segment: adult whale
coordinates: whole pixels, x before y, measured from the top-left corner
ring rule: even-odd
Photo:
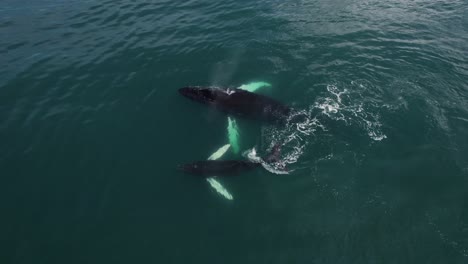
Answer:
[[[187,173],[205,177],[234,175],[243,172],[255,169],[262,166],[262,161],[267,163],[276,161],[279,159],[280,151],[280,145],[276,144],[272,149],[269,155],[264,159],[258,161],[240,160],[209,160],[197,161],[192,163],[186,164],[179,166],[179,169]]]
[[[198,102],[208,105],[228,114],[241,117],[270,122],[277,122],[284,123],[292,112],[292,109],[275,100],[265,96],[240,89],[223,89],[208,87],[187,86],[179,89],[179,93],[186,97]]]

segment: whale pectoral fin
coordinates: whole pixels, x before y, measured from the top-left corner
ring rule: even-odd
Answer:
[[[207,178],[207,180],[210,184],[211,187],[215,189],[218,193],[224,197],[229,200],[233,200],[233,197],[221,183],[216,180],[213,175],[213,177]],[[209,157],[208,160],[216,160],[222,157],[227,151],[231,146],[230,144],[225,144],[227,145],[222,146]]]
[[[233,197],[215,178],[211,177],[212,178],[207,178],[207,180],[214,189],[220,194],[224,197],[229,200],[233,200]]]
[[[227,151],[230,147],[231,146],[230,144],[226,144],[220,148],[207,158],[209,159],[207,160],[216,160],[222,157]]]
[[[233,152],[236,154],[238,154],[240,149],[239,142],[239,128],[238,128],[236,120],[230,117],[228,117],[228,125],[227,129],[228,135],[228,140],[230,144],[232,147]]]
[[[239,86],[238,89],[245,90],[245,91],[254,92],[263,87],[271,87],[271,84],[270,84],[266,82],[261,81],[259,82],[253,82]]]

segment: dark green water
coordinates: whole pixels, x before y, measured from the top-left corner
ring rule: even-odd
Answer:
[[[373,263],[468,263],[468,4],[465,0],[443,1],[360,0],[278,1],[122,1],[1,0],[0,9],[0,263]],[[235,198],[230,202],[217,194],[205,180],[175,171],[177,164],[205,159],[227,141],[226,116],[181,97],[176,90],[185,85],[214,85],[235,87],[253,81],[267,81],[273,86],[259,91],[307,113],[309,120],[283,128],[238,119],[241,150],[255,146],[262,155],[273,141],[284,141],[283,160],[292,171],[289,175],[276,175],[262,169],[230,178],[218,179]],[[229,153],[226,158],[243,158]]]

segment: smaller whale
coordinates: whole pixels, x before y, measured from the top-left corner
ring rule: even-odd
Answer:
[[[236,116],[270,122],[285,122],[292,112],[292,109],[285,105],[269,97],[240,89],[223,89],[207,87],[203,87],[187,86],[179,89],[179,93],[188,98],[193,100],[210,106],[220,111]]]
[[[273,162],[279,160],[280,150],[280,145],[276,144],[272,149],[269,155],[264,159],[259,162],[255,162],[246,160],[209,160],[197,161],[192,163],[186,164],[179,166],[179,169],[186,173],[205,177],[220,176],[225,176],[234,175],[238,174],[242,172],[249,171],[262,166],[262,162]]]

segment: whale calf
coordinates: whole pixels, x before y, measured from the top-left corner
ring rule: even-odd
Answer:
[[[256,168],[262,165],[261,164],[248,161],[240,160],[208,160],[204,161],[199,161],[192,163],[183,165],[179,167],[182,171],[191,174],[210,177],[216,175],[220,176],[233,175]]]
[[[245,160],[209,160],[197,161],[192,163],[186,164],[179,166],[179,169],[186,173],[207,177],[218,176],[225,176],[234,175],[257,168],[262,166],[262,162],[273,162],[279,160],[280,150],[280,145],[276,144],[272,149],[269,155],[264,159],[260,162]]]
[[[223,89],[208,87],[187,86],[179,89],[179,93],[188,98],[193,100],[210,106],[218,110],[234,116],[270,122],[285,122],[292,112],[292,109],[285,105],[269,97],[240,89]]]

